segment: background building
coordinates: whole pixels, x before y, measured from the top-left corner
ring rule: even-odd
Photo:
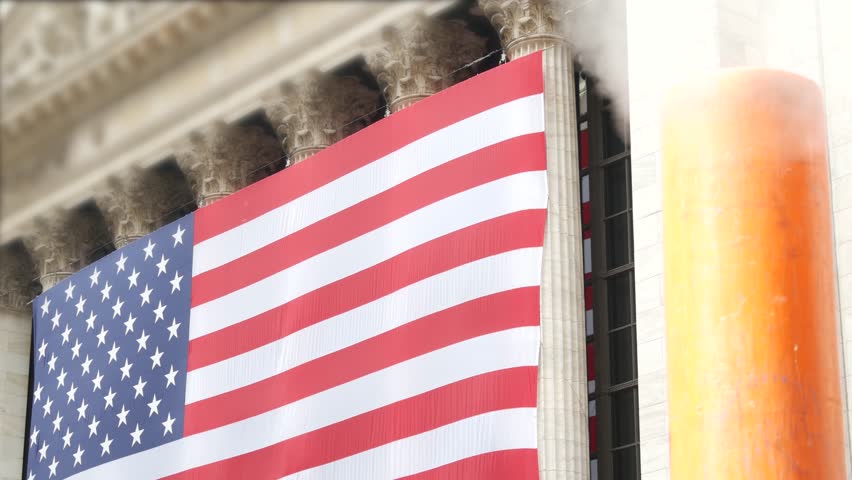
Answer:
[[[19,478],[24,442],[30,343],[30,298],[81,267],[180,216],[299,161],[367,125],[470,76],[532,51],[546,49],[549,162],[564,202],[549,221],[564,227],[566,235],[545,253],[545,288],[554,293],[543,310],[543,353],[539,431],[542,478],[668,479],[668,451],[660,183],[659,104],[669,84],[689,75],[727,66],[764,65],[792,70],[813,79],[824,89],[828,122],[846,395],[852,394],[852,76],[852,35],[849,28],[852,6],[847,0],[575,0],[459,0],[384,2],[322,1],[318,2],[2,2],[2,186],[0,215],[0,478]],[[836,447],[838,454],[850,455],[848,445]]]

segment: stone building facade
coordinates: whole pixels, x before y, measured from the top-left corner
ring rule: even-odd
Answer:
[[[628,299],[634,334],[630,349],[598,348],[593,369],[586,349],[591,331],[608,326],[604,317],[587,323],[586,287],[608,279],[597,267],[584,269],[582,185],[583,130],[602,116],[590,103],[592,81],[581,75],[564,18],[585,3],[550,0],[436,0],[381,2],[339,0],[320,2],[97,2],[15,3],[2,14],[2,187],[0,209],[0,479],[20,477],[25,429],[31,326],[29,301],[79,268],[177,218],[299,161],[377,120],[497,64],[544,49],[546,95],[549,212],[544,257],[542,307],[542,356],[539,386],[539,460],[542,479],[613,478],[668,479],[658,104],[669,82],[714,67],[757,63],[790,69],[815,79],[824,89],[827,104],[846,387],[852,388],[852,93],[852,43],[847,25],[852,13],[847,0],[780,0],[747,7],[729,0],[608,0],[625,8],[627,82],[629,89],[629,148],[616,156],[628,171],[630,233],[622,241],[630,260]],[[621,361],[632,365],[633,375],[627,383],[634,391],[634,467],[625,466],[609,431],[616,427],[608,382],[587,382],[598,371]],[[778,15],[793,17],[795,29],[775,30]],[[837,454],[849,454],[848,440]],[[591,146],[592,157],[607,157]],[[590,424],[590,412],[602,421]]]

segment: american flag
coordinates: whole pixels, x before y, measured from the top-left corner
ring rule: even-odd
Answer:
[[[28,478],[133,479],[163,478],[412,479],[538,479],[536,440],[536,390],[539,341],[539,292],[547,196],[541,54],[533,54],[484,73],[391,116],[296,165],[179,220],[83,269],[34,300],[34,375],[27,462]]]

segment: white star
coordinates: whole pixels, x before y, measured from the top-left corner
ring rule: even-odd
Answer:
[[[181,225],[178,225],[178,227],[176,233],[171,236],[174,238],[174,243],[173,247],[177,247],[177,244],[182,244],[182,236],[185,232]]]
[[[64,436],[62,437],[63,441],[63,449],[69,446],[70,446],[70,441],[73,435],[73,432],[71,432],[70,427],[66,427],[66,432]]]
[[[108,393],[105,397],[104,395],[105,405],[105,409],[108,407],[113,407],[113,401],[116,394],[116,393],[112,391],[111,386]]]
[[[181,323],[177,322],[176,323],[176,318],[173,318],[173,322],[172,322],[171,326],[167,327],[167,329],[169,332],[169,339],[170,341],[172,337],[178,338],[178,334],[177,331]]]
[[[156,264],[158,271],[157,275],[159,278],[160,274],[168,273],[166,271],[166,266],[169,261],[169,259],[165,258],[164,255],[161,255],[161,259],[159,263]]]
[[[39,450],[39,459],[42,460],[46,457],[46,453],[49,447],[49,446],[46,441],[43,441],[42,447]]]
[[[146,386],[147,382],[143,382],[141,376],[140,376],[138,381],[137,384],[133,386],[133,387],[135,391],[134,399],[140,396],[144,396],[144,387]]]
[[[103,375],[101,375],[98,369],[96,377],[92,379],[93,385],[93,392],[98,390],[101,389],[101,382],[103,378]]]
[[[62,339],[62,345],[63,345],[69,341],[69,336],[71,332],[71,329],[69,325],[66,325],[65,329],[61,335]]]
[[[152,362],[152,370],[156,367],[161,365],[161,358],[164,352],[160,352],[158,347],[156,347],[155,352],[150,358],[151,358]]]
[[[110,298],[110,293],[112,286],[110,285],[108,281],[107,280],[104,287],[101,291],[102,297],[102,302]]]
[[[126,335],[130,332],[134,332],[134,324],[136,320],[136,318],[134,318],[131,312],[128,317],[128,319],[124,324],[126,328],[125,335]]]
[[[102,456],[105,454],[109,454],[110,452],[110,446],[112,442],[107,433],[104,441],[100,443],[100,445],[102,449]]]
[[[55,369],[55,365],[57,358],[52,352],[51,357],[51,359],[47,362],[48,364],[49,369],[48,373],[50,373]]]
[[[158,302],[158,306],[155,310],[154,308],[155,317],[155,321],[154,319],[155,324],[156,324],[158,320],[164,319],[164,316],[163,316],[166,306],[164,305],[159,301]]]
[[[85,451],[86,450],[82,450],[80,445],[78,443],[78,447],[77,452],[72,455],[74,458],[74,466],[81,464],[82,460],[82,455]]]
[[[92,287],[96,285],[98,285],[100,272],[96,266],[93,273],[89,278],[91,279],[91,283],[90,287]]]
[[[152,401],[147,404],[150,410],[149,413],[149,418],[155,413],[159,414],[158,409],[159,404],[161,403],[161,399],[157,399],[156,394],[154,394],[153,397]]]
[[[43,338],[42,344],[38,349],[39,355],[39,359],[43,358],[45,356],[47,344],[45,340]]]
[[[171,364],[169,373],[165,374],[164,376],[166,377],[167,383],[166,388],[170,385],[176,385],[175,377],[178,372],[179,371],[174,370],[173,365],[172,366]]]
[[[53,431],[54,433],[60,430],[61,428],[61,422],[64,418],[59,414],[61,413],[57,411],[55,419],[52,421],[53,427]]]
[[[121,379],[123,380],[125,378],[129,378],[130,368],[131,370],[132,365],[133,364],[129,363],[128,359],[125,359],[125,364],[124,366],[120,368],[122,375]]]
[[[145,305],[146,303],[150,303],[150,295],[152,292],[151,288],[150,290],[147,284],[146,285],[144,291],[140,294],[142,301],[141,305]]]
[[[138,443],[141,445],[141,436],[144,431],[144,429],[140,429],[138,424],[137,422],[135,432],[131,432],[132,442],[131,446],[136,445],[134,444]]]
[[[93,311],[90,311],[90,316],[85,320],[87,325],[86,331],[88,331],[94,328],[94,322],[96,318],[96,316]]]
[[[42,304],[41,309],[43,313],[43,315],[47,315],[49,312],[49,306],[51,302],[51,300],[46,297],[45,297],[44,301]]]
[[[85,399],[83,399],[80,406],[77,410],[78,412],[78,420],[85,418],[86,414],[86,411],[88,407],[88,404],[86,404]]]
[[[112,307],[113,311],[113,318],[114,318],[121,315],[121,309],[124,303],[119,297],[116,302],[114,306]]]
[[[137,281],[139,274],[140,273],[136,271],[134,266],[132,273],[128,278],[130,285],[128,288],[135,286],[138,286]]]
[[[72,383],[67,393],[68,399],[66,403],[69,404],[73,401],[76,401],[76,397],[77,387],[75,386],[73,382]]]
[[[127,259],[127,258],[122,251],[119,259],[116,263],[117,267],[117,273],[125,270],[125,263]]]
[[[164,436],[168,433],[173,433],[172,430],[173,423],[174,423],[176,419],[172,418],[168,412],[166,421],[162,422],[162,423],[164,427]]]
[[[108,352],[109,358],[108,364],[112,363],[112,361],[117,361],[117,354],[120,348],[120,347],[117,346],[115,342],[113,342],[112,350],[111,348]]]
[[[127,423],[127,417],[130,411],[125,409],[125,407],[123,404],[121,411],[116,415],[118,418],[118,426],[120,426]]]
[[[75,286],[73,283],[69,283],[69,287],[65,290],[66,296],[66,301],[71,299],[73,297],[73,293]]]
[[[51,319],[52,324],[52,328],[51,329],[53,330],[59,326],[59,320],[61,316],[61,313],[57,310],[55,310],[55,314],[54,315]]]
[[[27,480],[35,480],[35,476],[32,471],[33,470],[30,470],[28,475]]]
[[[90,438],[97,435],[97,429],[100,422],[95,418],[97,417],[93,415],[92,421],[88,426],[90,432],[89,437]]]
[[[46,401],[42,408],[43,408],[44,411],[43,418],[47,416],[47,415],[51,413],[52,401],[49,396],[48,396]]]
[[[72,354],[72,359],[76,359],[79,355],[79,351],[82,344],[80,344],[78,339],[75,339],[75,345],[71,348]]]
[[[34,404],[35,402],[36,401],[40,401],[41,397],[41,393],[43,390],[43,386],[42,386],[39,381],[37,388],[34,392]]]
[[[156,244],[152,243],[151,239],[148,240],[148,244],[143,250],[145,251],[145,255],[144,260],[146,260],[149,258],[153,258],[153,250]]]
[[[76,305],[76,313],[75,315],[77,316],[82,313],[83,313],[86,300],[86,299],[82,297],[82,294],[79,298],[78,302]]]
[[[66,378],[67,373],[64,369],[64,366],[61,370],[60,374],[57,376],[57,380],[58,384],[57,388],[60,386],[64,386],[65,376]]]
[[[178,291],[180,291],[180,281],[182,280],[183,276],[179,276],[177,270],[175,273],[175,278],[170,281],[172,288],[171,293],[173,293],[177,290]]]
[[[150,336],[151,335],[146,335],[144,329],[143,329],[140,336],[137,340],[137,342],[139,345],[137,352],[141,351],[142,349],[146,349],[147,351],[147,342]]]
[[[30,437],[30,446],[35,445],[37,444],[37,440],[38,434],[41,432],[36,428],[35,427]]]
[[[50,471],[49,474],[49,478],[52,478],[55,474],[56,476],[56,469],[58,465],[58,463],[54,455],[52,462],[48,467]]]
[[[89,371],[92,361],[87,353],[86,359],[82,364],[83,373],[86,374],[90,373]]]
[[[109,331],[105,329],[103,325],[102,325],[100,333],[95,336],[98,338],[98,342],[97,346],[99,346],[103,344],[105,344],[105,338],[108,332]]]

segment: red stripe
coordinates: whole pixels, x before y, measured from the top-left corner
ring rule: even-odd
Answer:
[[[242,388],[187,405],[185,411],[184,434],[190,435],[248,418],[296,401],[363,376],[444,347],[483,335],[518,327],[539,325],[539,287],[527,287],[479,298],[422,318],[387,332]]]
[[[193,370],[254,349],[309,326],[389,294],[408,285],[461,265],[490,256],[516,249],[541,246],[543,241],[545,209],[536,209],[512,213],[461,229],[411,249],[381,263],[315,290],[278,307],[236,324],[190,341],[188,361],[188,369]]]
[[[449,88],[437,96],[427,98],[327,148],[307,160],[245,188],[195,212],[194,243],[199,243],[246,222],[378,159],[424,136],[476,114],[516,99],[543,92],[541,65],[541,54],[537,52]]]
[[[589,167],[589,134],[588,130],[581,130],[579,136],[580,168],[584,169]]]
[[[353,455],[404,438],[419,434],[473,416],[494,411],[512,408],[535,407],[537,367],[520,367],[483,374],[430,391],[249,453],[193,469],[167,478],[174,480],[203,479],[240,479],[277,478]]]
[[[594,361],[595,355],[595,346],[594,342],[587,342],[587,374],[588,380],[595,380],[595,365]]]
[[[535,480],[539,479],[538,470],[538,461],[536,449],[516,449],[499,451],[471,457],[414,475],[404,477],[398,480]]]
[[[598,450],[597,437],[597,417],[592,415],[589,419],[589,429],[590,449],[590,453],[594,454]]]
[[[430,170],[390,189],[318,222],[225,265],[193,277],[192,294],[192,307],[197,306],[249,285],[373,230],[444,198],[513,174],[546,169],[544,133],[537,133],[514,138],[482,149]]]

